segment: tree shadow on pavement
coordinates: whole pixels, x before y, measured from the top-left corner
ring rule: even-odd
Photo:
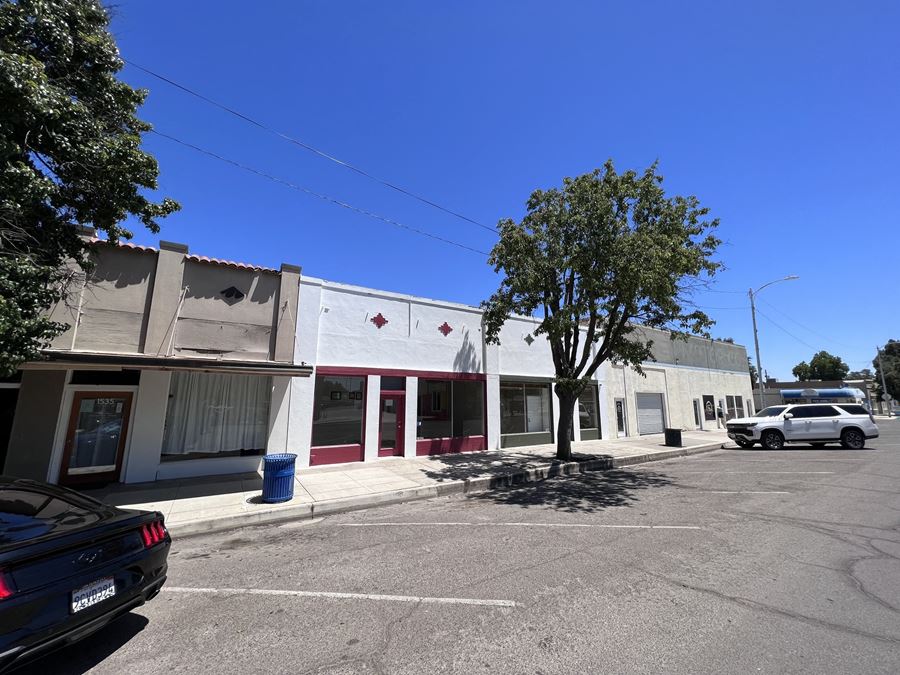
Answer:
[[[610,470],[584,473],[577,475],[556,478],[470,495],[472,499],[528,508],[543,507],[570,513],[596,513],[612,507],[631,506],[641,500],[641,491],[673,485],[673,481],[666,475],[645,471]]]
[[[426,477],[438,482],[456,481],[490,477],[500,477],[532,469],[547,468],[558,473],[560,463],[547,457],[523,452],[509,451],[501,454],[493,452],[453,453],[428,456],[430,465],[424,472]],[[581,461],[593,459],[607,459],[602,457],[573,456],[573,461]]]

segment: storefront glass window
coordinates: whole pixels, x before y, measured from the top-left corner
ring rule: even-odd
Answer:
[[[501,421],[501,434],[545,432],[551,431],[551,397],[549,385],[523,384],[506,383],[500,385]]]
[[[524,433],[526,429],[526,419],[524,390],[522,385],[500,385],[501,424],[501,434],[518,433]]]
[[[527,432],[543,432],[550,431],[551,408],[550,393],[550,389],[548,385],[525,386],[527,425]]]
[[[418,387],[418,420],[417,437],[424,439],[449,437],[453,435],[451,414],[452,410],[451,382],[442,380],[424,380],[420,379]]]
[[[365,378],[358,376],[335,376],[323,375],[316,378],[313,419],[312,442],[313,447],[362,444],[364,403],[364,386]]]
[[[597,387],[593,385],[589,385],[579,396],[578,407],[579,420],[581,429],[599,429],[598,404],[598,392]]]
[[[453,436],[478,436],[484,434],[484,383],[480,381],[452,381],[453,405]]]
[[[440,380],[428,380],[420,379],[418,385],[418,423],[417,438],[428,439],[484,435],[484,381]]]
[[[254,455],[264,454],[267,438],[271,392],[271,377],[260,376],[182,372],[173,372],[171,382],[162,450],[162,461],[211,457]]]

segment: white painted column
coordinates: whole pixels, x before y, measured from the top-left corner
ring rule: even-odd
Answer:
[[[501,441],[500,379],[498,375],[487,375],[485,385],[486,407],[487,420],[485,420],[486,442],[486,448],[489,450],[499,450]]]
[[[484,368],[486,375],[485,389],[486,405],[486,413],[487,417],[485,421],[486,445],[487,450],[500,450],[501,441],[500,379],[499,375],[500,363],[500,350],[498,345],[484,344]]]
[[[550,383],[552,413],[551,422],[551,428],[553,443],[555,443],[559,440],[557,438],[558,422],[560,414],[560,409],[559,400],[554,390],[554,385]]]
[[[286,447],[289,451],[298,455],[297,468],[309,467],[316,373],[308,377],[290,377],[289,409]],[[294,354],[294,364],[317,365],[319,323],[322,310],[321,301],[322,290],[321,285],[301,281],[297,311],[297,325]]]
[[[579,411],[579,403],[576,399],[575,407],[573,411],[572,430],[573,428],[573,442],[580,442],[581,440],[580,416]]]
[[[405,415],[404,422],[404,457],[409,458],[414,458],[416,454],[417,426],[418,420],[418,395],[417,393],[418,377],[406,377]]]
[[[269,419],[269,427],[266,450],[266,454],[274,454],[288,452],[288,434],[290,411],[291,387],[291,377],[273,377],[272,380]]]
[[[599,407],[600,437],[604,440],[616,438],[616,431],[614,427],[614,418],[611,425],[610,410],[614,403],[610,401],[610,392],[606,382],[607,375],[609,371],[609,365],[606,361],[598,369],[595,374],[599,389]]]
[[[148,482],[156,480],[160,461],[168,400],[171,372],[146,370],[141,373],[140,382],[135,404],[134,421],[131,427],[129,449],[127,454],[124,475],[124,483]]]
[[[364,462],[374,461],[378,456],[378,449],[380,418],[380,405],[381,379],[380,375],[367,375],[366,392],[365,426],[364,435]]]

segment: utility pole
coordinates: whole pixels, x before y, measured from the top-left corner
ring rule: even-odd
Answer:
[[[884,368],[882,363],[880,346],[876,346],[877,352],[878,367],[881,375],[883,394],[882,400],[887,405],[888,413],[888,417],[893,417],[893,406],[887,390]]]
[[[751,309],[756,359],[758,386],[760,398],[759,405],[757,412],[767,407],[765,396],[765,386],[764,381],[765,375],[761,364],[755,306],[755,301],[753,289],[751,288],[748,293],[751,305]]]
[[[758,288],[755,291],[751,288],[748,293],[750,301],[753,327],[754,339],[759,382],[760,404],[760,410],[767,407],[765,396],[765,381],[766,375],[761,364],[755,306],[755,296],[766,287],[779,282],[795,280],[799,278],[797,275],[791,275],[784,278],[771,281]]]

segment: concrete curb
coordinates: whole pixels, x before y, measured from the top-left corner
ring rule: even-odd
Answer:
[[[497,489],[508,488],[541,481],[551,477],[579,475],[586,472],[605,471],[623,467],[689,456],[721,449],[725,445],[720,441],[715,443],[651,453],[638,454],[622,457],[602,457],[525,469],[506,474],[445,482],[415,488],[312,503],[305,503],[213,518],[192,520],[166,525],[172,535],[181,538],[250,526],[308,519],[328,515],[386,505],[455,494],[475,494]]]

